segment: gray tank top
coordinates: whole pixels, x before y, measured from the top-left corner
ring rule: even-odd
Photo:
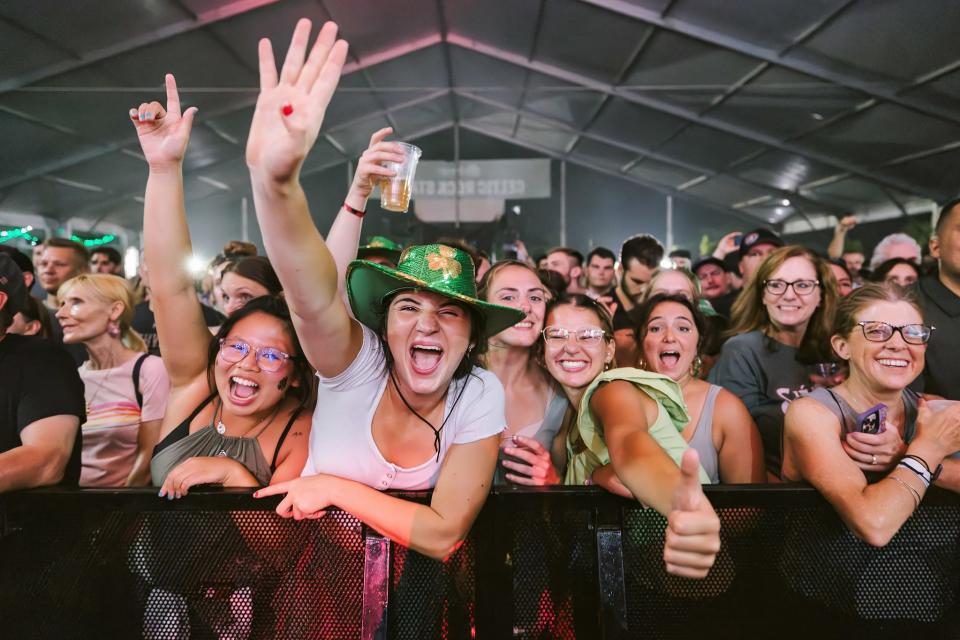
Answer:
[[[711,484],[720,484],[718,453],[713,443],[712,434],[713,415],[717,396],[722,389],[721,386],[711,384],[708,392],[695,429],[688,443],[690,447],[696,450],[699,455],[700,463],[710,480]]]
[[[273,464],[267,463],[257,438],[270,423],[262,427],[257,433],[242,437],[228,436],[219,433],[212,424],[189,434],[189,425],[199,412],[212,400],[212,396],[204,402],[185,420],[155,447],[151,465],[151,478],[154,486],[161,486],[169,472],[180,463],[192,457],[228,457],[237,461],[247,468],[262,486],[268,485],[276,465],[277,455],[286,436],[295,419],[300,413],[299,409],[293,413],[276,445]]]
[[[818,402],[828,409],[839,421],[842,427],[841,439],[847,434],[857,430],[857,413],[840,394],[834,392],[829,389],[818,387],[807,396]],[[918,395],[910,389],[904,389],[901,395],[904,403],[905,417],[904,442],[909,444],[915,435],[918,406]]]

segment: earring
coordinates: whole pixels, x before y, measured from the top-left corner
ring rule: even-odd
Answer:
[[[647,369],[645,361],[642,356],[638,358],[637,364],[637,368],[645,370]]]
[[[699,354],[694,357],[691,367],[691,377],[698,378],[702,370],[702,366],[703,362]]]
[[[611,367],[611,363],[610,361],[606,361],[604,365],[604,371],[606,371],[610,369]]]
[[[120,328],[118,323],[114,321],[108,322],[107,332],[110,337],[115,338],[119,337],[121,334]]]

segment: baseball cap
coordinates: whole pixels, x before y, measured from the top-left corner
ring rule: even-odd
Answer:
[[[0,252],[0,292],[7,294],[7,301],[3,308],[12,316],[24,308],[27,294],[22,271],[7,252]]]
[[[0,246],[0,253],[5,253],[9,255],[21,270],[24,273],[35,273],[35,268],[31,259],[26,255],[20,251],[12,247]]]
[[[692,264],[691,271],[695,274],[703,266],[709,264],[714,264],[724,271],[728,271],[727,270],[723,261],[711,255],[700,257],[697,261]]]
[[[747,255],[752,248],[758,245],[765,244],[771,244],[778,248],[784,246],[784,242],[777,234],[770,230],[765,228],[758,228],[744,234],[740,246],[739,253],[741,258]]]

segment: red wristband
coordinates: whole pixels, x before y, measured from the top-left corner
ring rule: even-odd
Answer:
[[[344,202],[342,206],[345,210],[359,218],[363,218],[365,215],[365,211],[356,209],[352,207],[345,202]]]

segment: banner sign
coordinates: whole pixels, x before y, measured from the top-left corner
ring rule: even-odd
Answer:
[[[422,161],[418,165],[413,186],[414,199],[452,198],[456,197],[473,199],[488,198],[501,200],[508,199],[522,199],[549,198],[551,194],[550,169],[550,159],[520,159],[516,160],[483,160],[463,161],[459,162],[459,175],[454,162]]]

